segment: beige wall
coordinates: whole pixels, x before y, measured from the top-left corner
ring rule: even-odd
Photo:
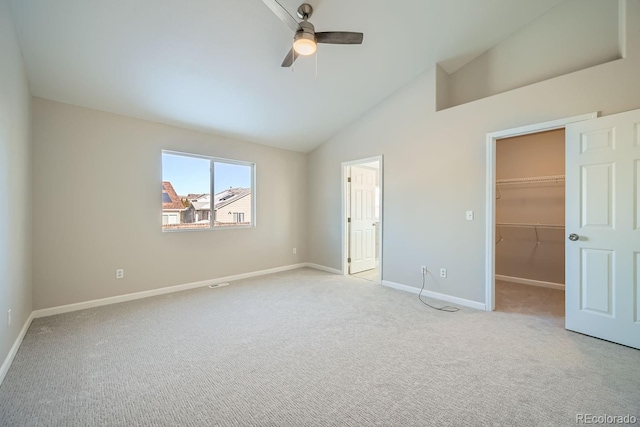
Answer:
[[[618,18],[618,0],[567,0],[527,26],[515,33],[452,74],[448,80],[449,92],[445,95],[447,100],[439,100],[438,107],[457,105],[531,84],[620,58]]]
[[[496,247],[495,260],[496,274],[520,278],[564,284],[565,269],[564,254],[565,244],[564,229],[539,228],[536,235],[536,229],[520,227],[503,227],[497,226],[498,243]],[[565,175],[565,146],[564,129],[551,131],[498,140],[496,144],[496,179],[506,179],[541,176]],[[549,182],[498,186],[499,199],[496,200],[496,223],[539,224],[563,225],[565,221],[565,189],[564,182],[557,183]]]
[[[433,271],[442,267],[448,268],[448,278],[443,279],[431,274],[426,281],[426,289],[484,303],[485,291],[486,133],[601,110],[604,115],[640,108],[640,1],[628,1],[627,31],[629,57],[448,109],[436,112],[435,68],[429,70],[311,153],[309,163],[309,261],[334,268],[341,268],[340,191],[341,162],[384,154],[384,171],[383,280],[420,288],[421,283],[420,265],[425,265]],[[465,210],[475,210],[475,221],[465,221]]]
[[[561,175],[565,173],[565,139],[564,128],[550,131],[501,139],[496,142],[496,179],[506,179],[539,176]]]
[[[305,207],[306,203],[306,155],[298,153],[50,101],[34,97],[33,104],[34,171],[34,309],[39,309],[289,265],[306,261]],[[256,163],[257,228],[223,229],[163,233],[161,229],[161,153],[163,149],[234,159]],[[117,268],[125,269],[125,278],[117,281],[114,273]],[[292,254],[292,247],[298,248],[297,255]]]
[[[11,18],[9,4],[4,0],[0,0],[0,198],[6,206],[0,210],[0,365],[4,361],[32,310],[31,257],[31,157],[30,124],[30,95],[21,53]],[[7,326],[7,312],[12,309],[12,326]]]

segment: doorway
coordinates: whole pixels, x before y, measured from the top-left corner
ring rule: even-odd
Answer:
[[[565,128],[565,166],[566,170],[565,215],[566,234],[565,257],[565,329],[640,349],[640,299],[638,291],[640,282],[640,257],[637,244],[637,237],[640,230],[640,123],[640,109],[601,117],[596,113],[510,130],[487,134],[487,252],[486,305],[488,310],[495,310],[495,277],[496,211],[495,204],[496,190],[496,141],[501,138],[561,128]]]
[[[496,309],[496,281],[505,277],[496,277],[496,247],[504,237],[504,230],[514,238],[514,232],[519,236],[527,235],[531,237],[535,236],[535,245],[539,241],[541,228],[535,228],[535,222],[517,222],[510,223],[502,217],[497,219],[496,210],[498,197],[502,197],[503,188],[499,189],[496,166],[497,160],[497,143],[501,140],[552,131],[563,130],[569,124],[597,118],[599,113],[591,113],[578,116],[571,117],[487,134],[487,161],[486,204],[487,208],[486,223],[486,266],[485,289],[486,311],[492,311]],[[538,279],[535,285],[547,285],[546,289],[553,289],[555,285],[561,284],[550,280],[542,280]],[[551,223],[545,225],[562,225],[563,224]],[[513,276],[506,276],[513,282]],[[551,232],[552,228],[548,228],[544,230]],[[524,281],[528,284],[535,283],[530,281]],[[525,183],[516,183],[514,187]],[[503,224],[499,230],[498,223]],[[522,228],[523,224],[530,225]],[[507,227],[512,223],[514,227]],[[538,234],[532,236],[531,232]],[[556,286],[556,291],[561,288]],[[564,228],[562,230],[564,239]],[[519,211],[514,209],[514,213]]]
[[[496,139],[495,260],[495,311],[528,314],[548,318],[560,325],[564,325],[565,301],[565,225],[565,128],[505,138]]]
[[[343,195],[342,200],[343,213],[342,217],[343,259],[343,274],[378,283],[382,281],[382,204],[383,196],[382,173],[383,169],[382,156],[343,163],[342,168]]]

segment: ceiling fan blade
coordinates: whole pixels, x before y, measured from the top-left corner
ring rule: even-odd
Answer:
[[[262,0],[267,7],[278,17],[294,31],[298,31],[299,25],[296,19],[276,0]]]
[[[316,32],[315,35],[318,43],[335,44],[361,44],[363,40],[363,33],[351,32]]]
[[[296,51],[295,53],[293,47],[288,53],[281,65],[281,67],[291,67],[299,55]]]

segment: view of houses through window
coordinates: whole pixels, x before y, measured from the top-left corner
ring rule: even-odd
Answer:
[[[254,164],[250,163],[168,151],[162,151],[162,230],[208,229],[213,227],[252,226],[254,222]]]

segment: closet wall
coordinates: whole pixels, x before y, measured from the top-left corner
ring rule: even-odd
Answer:
[[[496,273],[497,279],[513,278],[560,284],[564,284],[564,274],[565,270],[564,255],[565,234],[564,229],[565,188],[564,184],[565,162],[565,148],[564,129],[498,140],[496,150],[496,174],[497,184],[496,195]]]

